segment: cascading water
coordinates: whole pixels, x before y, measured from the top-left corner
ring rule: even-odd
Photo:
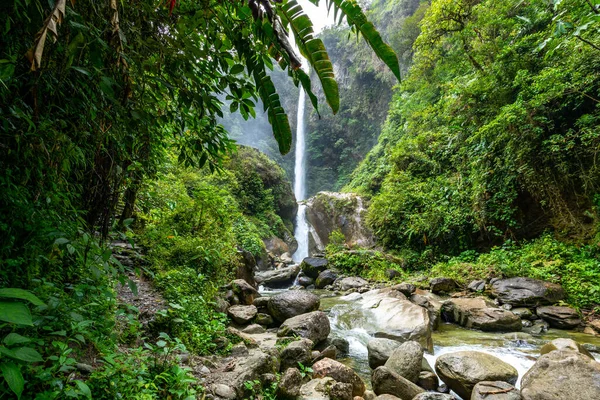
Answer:
[[[295,154],[294,181],[294,193],[296,198],[299,202],[305,199],[306,192],[305,187],[306,179],[305,156],[305,129],[304,122],[305,94],[304,90],[300,89],[298,102],[296,139]],[[296,262],[301,262],[304,258],[308,256],[308,239],[309,229],[306,217],[306,205],[299,204],[294,235],[298,243],[298,247],[292,258]]]

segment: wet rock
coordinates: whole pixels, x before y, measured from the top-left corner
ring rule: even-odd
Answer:
[[[300,362],[304,365],[309,365],[312,358],[312,352],[313,342],[308,339],[301,339],[301,340],[290,342],[281,352],[280,358],[281,360],[281,371],[284,371],[289,368],[298,368]]]
[[[492,381],[486,381],[484,382],[480,382],[474,386],[474,388],[470,400],[521,400],[520,391],[510,384],[500,381],[490,382]]]
[[[501,381],[513,384],[517,381],[518,373],[515,368],[496,357],[485,353],[473,351],[462,351],[459,352],[443,354],[436,360],[435,369],[440,379],[446,383],[449,388],[453,390],[464,399],[469,399],[474,386],[479,382],[488,381]]]
[[[257,290],[249,283],[242,279],[236,279],[230,283],[232,292],[236,295],[240,302],[240,304],[247,305],[253,304],[254,299],[261,296],[260,295]]]
[[[316,279],[319,275],[319,274],[327,269],[328,261],[324,258],[306,257],[308,258],[304,258],[300,266],[301,270],[307,276]]]
[[[283,264],[293,264],[293,259],[290,253],[288,252],[289,253],[283,253],[279,258]]]
[[[520,331],[522,327],[520,318],[510,311],[499,308],[489,307],[486,301],[482,298],[457,298],[446,301],[442,308],[442,313],[446,320],[456,323],[467,328],[483,330],[484,331]]]
[[[325,358],[336,359],[337,357],[337,353],[338,353],[337,349],[334,345],[330,345],[320,352],[319,351],[313,352],[313,357],[312,362],[313,364]]]
[[[540,320],[534,320],[532,326],[530,327],[523,327],[523,331],[532,335],[540,335],[548,331],[549,327],[549,325],[546,321]]]
[[[297,281],[300,286],[307,287],[314,284],[314,279],[307,276],[300,276]]]
[[[315,288],[320,289],[324,288],[329,285],[333,284],[338,277],[337,273],[331,270],[325,270],[320,273],[316,279],[315,284]]]
[[[243,334],[244,333],[249,334],[258,334],[266,332],[265,328],[262,326],[258,324],[252,324],[242,329]]]
[[[430,288],[431,292],[436,294],[441,293],[449,293],[456,290],[457,286],[455,280],[448,278],[441,277],[439,278],[435,278],[430,281]]]
[[[375,369],[380,366],[384,365],[389,358],[393,351],[403,343],[395,340],[383,338],[374,338],[370,339],[367,345],[368,355],[368,360],[370,368]]]
[[[385,364],[385,366],[394,372],[414,383],[416,383],[421,370],[423,355],[423,349],[419,343],[413,341],[409,341],[402,344],[393,350]]]
[[[406,296],[409,297],[415,292],[416,288],[416,286],[412,284],[408,283],[400,283],[400,284],[392,286],[391,289],[398,291],[402,293]]]
[[[521,319],[528,320],[537,319],[532,317],[534,317],[534,316],[533,312],[528,308],[520,307],[516,307],[511,310],[514,314],[521,318]]]
[[[376,368],[372,375],[372,382],[373,390],[377,395],[388,394],[392,394],[398,397],[402,400],[411,400],[420,393],[424,392],[424,390],[408,380],[384,366]]]
[[[473,292],[481,292],[485,290],[486,281],[484,280],[473,280],[475,281],[471,281],[468,286],[468,290],[469,290]]]
[[[425,357],[423,357],[421,365],[421,371],[425,371],[434,373],[434,369],[431,367],[429,363]]]
[[[281,322],[293,317],[316,310],[320,307],[320,298],[312,293],[304,291],[285,291],[270,298],[268,305],[268,309],[273,318]]]
[[[427,371],[421,371],[416,382],[418,386],[426,390],[431,391],[435,391],[439,385],[439,381],[435,373]]]
[[[600,399],[600,363],[578,352],[567,350],[556,350],[541,356],[527,373],[523,377],[521,383],[521,395],[523,400],[563,400],[567,399],[588,400],[595,400]]]
[[[442,303],[438,301],[419,294],[412,294],[410,297],[410,301],[417,305],[421,306],[427,310],[429,316],[431,329],[435,330],[438,328],[441,317]]]
[[[315,378],[319,378],[330,377],[339,382],[350,384],[352,385],[352,396],[360,396],[364,393],[365,389],[364,383],[354,370],[337,361],[327,358],[325,358],[312,365],[314,379]]]
[[[555,350],[569,350],[573,351],[578,352],[593,359],[594,358],[585,347],[571,339],[565,338],[559,338],[551,341],[542,346],[540,350],[541,355],[547,354]]]
[[[291,336],[295,335],[312,340],[316,344],[326,339],[330,332],[330,323],[326,314],[321,311],[315,311],[308,313],[299,315],[286,320],[281,326],[277,334],[279,336]]]
[[[257,283],[268,287],[275,288],[285,287],[293,283],[301,268],[297,265],[291,265],[293,266],[266,271],[257,272],[255,275],[255,279]]]
[[[560,285],[534,279],[521,277],[516,278],[502,279],[495,281],[492,285],[492,294],[496,297],[503,303],[510,304],[514,306],[536,306],[548,304],[552,304],[564,299],[565,295],[563,288]]]
[[[455,400],[455,398],[453,395],[442,393],[438,393],[426,392],[417,395],[411,400]]]
[[[248,323],[256,316],[257,312],[257,308],[253,305],[237,305],[229,307],[227,311],[228,315],[232,318],[232,320],[238,324],[243,325]]]
[[[561,329],[573,329],[581,324],[581,320],[577,312],[573,308],[561,306],[545,306],[536,308],[536,313],[539,317],[548,322],[551,327]]]
[[[270,315],[263,313],[258,313],[255,318],[255,322],[258,324],[269,327],[270,326],[274,325],[274,321],[273,319]]]
[[[595,353],[600,354],[600,346],[598,346],[588,343],[584,343],[582,346],[587,350],[590,352],[594,352]]]
[[[339,286],[340,290],[345,291],[352,289],[358,289],[362,288],[367,285],[368,285],[368,281],[360,277],[347,277],[340,280],[336,281],[335,286]]]
[[[338,354],[343,355],[347,355],[349,352],[349,343],[347,339],[340,337],[332,337],[327,339],[319,345],[319,349],[323,350],[328,347],[332,345],[336,347]]]

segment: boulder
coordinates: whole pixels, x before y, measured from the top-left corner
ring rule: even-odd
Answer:
[[[549,325],[546,321],[542,320],[534,320],[531,327],[525,327],[525,324],[523,330],[523,331],[529,334],[534,335],[539,335],[543,334],[548,331],[549,327]]]
[[[409,297],[415,292],[416,288],[417,287],[413,284],[407,283],[400,283],[400,284],[392,286],[391,288],[402,293],[406,296]]]
[[[243,325],[249,323],[257,314],[257,308],[253,305],[236,305],[228,308],[227,312],[234,322],[238,324]]]
[[[372,375],[372,384],[373,390],[377,395],[388,394],[392,394],[398,397],[402,400],[411,400],[420,393],[424,392],[424,390],[408,380],[384,366],[376,368]]]
[[[300,393],[300,389],[302,385],[303,378],[301,372],[296,368],[288,368],[281,376],[277,389],[277,398],[286,399],[295,399]]]
[[[455,400],[455,398],[453,395],[442,393],[425,392],[419,394],[412,399],[413,400]]]
[[[481,292],[485,290],[486,282],[485,280],[475,280],[470,282],[467,289],[473,292]]]
[[[448,278],[441,277],[439,278],[435,278],[430,281],[430,288],[431,292],[436,294],[441,293],[450,293],[456,290],[457,286],[455,280]]]
[[[370,339],[367,345],[368,355],[368,360],[370,368],[375,369],[380,366],[384,365],[389,358],[393,351],[403,343],[395,340],[383,338],[374,338]]]
[[[301,268],[297,265],[291,265],[293,266],[266,271],[257,272],[255,275],[255,279],[257,283],[265,286],[273,288],[277,288],[286,287],[293,283]]]
[[[474,387],[470,400],[521,400],[520,391],[510,384],[502,381],[485,381],[477,383]]]
[[[521,383],[521,395],[523,400],[563,400],[567,399],[588,400],[595,400],[600,399],[600,363],[578,352],[567,350],[555,350],[541,356],[531,368],[523,377]]]
[[[320,273],[316,279],[315,283],[315,287],[318,289],[322,289],[326,286],[333,284],[338,277],[337,273],[331,270],[325,270]]]
[[[518,376],[518,372],[515,368],[496,357],[485,353],[473,351],[460,351],[462,352],[449,353],[439,356],[436,361],[435,368],[437,374],[441,380],[447,384],[449,388],[453,390],[464,399],[469,399],[474,386],[478,383],[484,381],[501,381],[515,384]]]
[[[330,346],[335,346],[338,354],[347,355],[349,352],[349,343],[347,339],[340,337],[332,337],[328,338],[317,346],[317,350],[323,350]]]
[[[319,297],[307,291],[286,291],[271,297],[268,304],[268,309],[273,318],[281,322],[296,316],[313,311],[318,310],[320,303]]]
[[[332,400],[353,400],[354,398],[363,399],[359,396],[352,396],[352,392],[353,389],[351,384],[342,382],[335,382],[330,389],[329,394]]]
[[[297,400],[331,400],[329,394],[333,385],[336,383],[334,379],[327,377],[325,378],[317,379],[313,379],[301,386],[300,390],[300,394],[297,398]]]
[[[331,377],[337,382],[347,383],[352,385],[352,396],[361,396],[365,390],[365,385],[361,379],[354,370],[337,361],[327,358],[325,358],[312,365],[313,373],[313,378],[318,378]]]
[[[412,341],[407,341],[393,350],[385,364],[385,366],[394,372],[414,383],[416,383],[421,370],[423,355],[423,349],[419,343]]]
[[[548,304],[552,304],[564,299],[565,295],[563,288],[560,285],[530,278],[518,277],[517,278],[501,279],[494,281],[492,285],[492,295],[498,298],[500,302],[517,306],[536,306]]]
[[[263,242],[267,251],[275,256],[280,256],[283,254],[291,252],[288,245],[284,240],[278,237],[274,236],[267,239],[263,239]]]
[[[537,318],[529,308],[521,307],[516,307],[511,309],[512,312],[520,318],[524,320],[532,320],[537,319]]]
[[[337,346],[331,345],[321,351],[321,352],[317,351],[313,351],[313,357],[312,362],[313,364],[325,358],[336,359],[338,351],[336,347]]]
[[[536,313],[539,317],[548,322],[551,327],[561,329],[573,329],[581,324],[581,320],[576,310],[572,308],[563,306],[545,306],[536,308]]]
[[[458,298],[445,301],[442,310],[442,314],[447,321],[456,323],[467,328],[478,329],[484,331],[502,331],[507,332],[520,331],[522,327],[520,318],[510,311],[500,308],[489,307],[485,299],[481,298]]]
[[[352,289],[358,289],[362,288],[367,285],[368,285],[368,281],[360,277],[345,277],[335,282],[336,286],[339,286],[340,290],[345,291]]]
[[[249,334],[258,334],[265,333],[266,331],[264,327],[258,324],[252,324],[245,327],[242,331],[242,333]]]
[[[379,396],[378,396],[374,399],[377,400],[401,400],[397,397],[389,394],[384,394]]]
[[[421,371],[417,380],[417,385],[422,388],[429,391],[435,391],[439,385],[439,381],[435,373],[428,371]]]
[[[307,276],[316,279],[319,275],[319,274],[327,269],[328,261],[324,258],[308,257],[304,258],[300,266],[301,270]]]
[[[306,276],[300,276],[297,280],[298,285],[305,287],[307,287],[314,284],[314,279],[310,277]]]
[[[255,288],[258,287],[254,278],[254,271],[258,268],[256,259],[252,253],[242,249],[238,249],[238,254],[241,262],[238,263],[235,273],[236,281],[243,280],[252,287]],[[251,303],[242,303],[245,304],[252,304]]]
[[[267,310],[269,299],[269,297],[263,296],[255,298],[252,304],[253,305],[257,308],[259,312],[264,312]]]
[[[289,368],[296,368],[300,365],[297,363],[301,363],[304,365],[309,365],[312,358],[311,349],[312,351],[313,343],[310,339],[301,339],[290,343],[280,352],[281,367],[281,371],[284,371]]]
[[[330,323],[326,314],[321,311],[314,311],[309,313],[303,314],[287,319],[281,326],[277,334],[279,336],[291,336],[295,335],[312,340],[316,344],[326,339],[330,332]]]
[[[560,350],[569,350],[573,351],[578,352],[593,359],[595,359],[586,348],[578,343],[571,339],[565,338],[559,338],[551,341],[542,346],[540,350],[540,354],[542,355],[550,353],[551,351]]]
[[[250,284],[246,280],[240,279],[236,279],[230,283],[233,293],[239,298],[240,304],[245,305],[252,305],[255,298],[261,297],[256,289]]]
[[[431,329],[435,330],[438,328],[441,317],[441,311],[443,304],[439,301],[420,294],[414,294],[410,295],[410,301],[424,308],[428,311]]]
[[[272,317],[268,314],[264,313],[258,313],[255,318],[255,323],[268,327],[273,325],[274,321]]]

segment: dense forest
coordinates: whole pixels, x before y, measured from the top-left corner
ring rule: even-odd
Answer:
[[[351,244],[343,226],[331,230],[322,255],[338,273],[368,279],[373,285],[405,282],[424,290],[427,279],[444,276],[464,288],[474,279],[529,277],[561,285],[566,294],[561,302],[587,321],[600,315],[600,12],[597,1],[375,0],[367,4],[353,0],[311,1],[335,14],[340,22],[317,33],[297,1],[119,1],[14,0],[0,4],[0,377],[0,399],[157,399],[286,398],[279,387],[284,370],[242,381],[243,398],[208,393],[203,369],[254,343],[236,329],[229,307],[243,303],[244,287],[230,282],[243,278],[256,290],[255,274],[290,269],[294,284],[302,277],[290,259],[299,244],[294,236],[298,206],[293,191],[293,142],[299,90],[307,93],[307,193],[312,196],[324,190],[343,193],[324,209],[373,233],[371,246]],[[361,196],[359,217],[342,215],[356,205],[353,196]],[[298,364],[303,380],[314,372],[308,364]]]

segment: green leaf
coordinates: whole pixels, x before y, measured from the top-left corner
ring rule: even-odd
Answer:
[[[22,393],[24,388],[24,379],[20,370],[18,366],[11,362],[7,362],[0,364],[0,371],[2,374],[10,389],[17,395],[17,399],[20,399]]]
[[[26,300],[37,306],[45,305],[39,298],[32,293],[28,291],[22,289],[12,288],[5,288],[0,290],[0,297]]]
[[[230,69],[230,73],[233,74],[238,74],[243,72],[244,70],[244,66],[240,64],[236,64]]]
[[[399,81],[401,80],[399,63],[396,55],[392,48],[384,42],[379,33],[371,22],[367,19],[356,0],[332,0],[337,10],[339,10],[345,15],[349,25],[353,26],[358,29],[366,41],[376,54],[390,69]]]
[[[0,321],[23,325],[33,326],[32,317],[28,308],[25,304],[18,302],[0,302]]]
[[[13,357],[22,361],[31,362],[31,363],[36,362],[42,362],[43,359],[39,352],[32,348],[28,347],[19,347],[21,348],[11,349],[14,355]]]
[[[27,343],[31,341],[32,339],[23,336],[16,333],[9,333],[3,340],[4,344],[8,346],[13,346],[11,345],[18,344]]]
[[[334,75],[333,66],[330,60],[326,49],[321,39],[315,38],[312,23],[310,19],[304,12],[301,6],[294,0],[287,0],[278,7],[281,17],[290,24],[300,51],[310,64],[315,71],[321,83],[326,100],[335,115],[339,109],[339,91],[337,82]]]
[[[54,243],[56,245],[60,245],[65,244],[70,242],[70,240],[66,238],[57,238]]]
[[[93,398],[92,397],[91,391],[87,384],[82,381],[78,380],[75,380],[75,382],[81,392],[89,399]]]
[[[318,108],[318,100],[316,96],[311,89],[311,81],[309,75],[305,72],[300,69],[297,71],[299,80],[301,83],[312,104],[316,111],[319,118],[321,117]]]

